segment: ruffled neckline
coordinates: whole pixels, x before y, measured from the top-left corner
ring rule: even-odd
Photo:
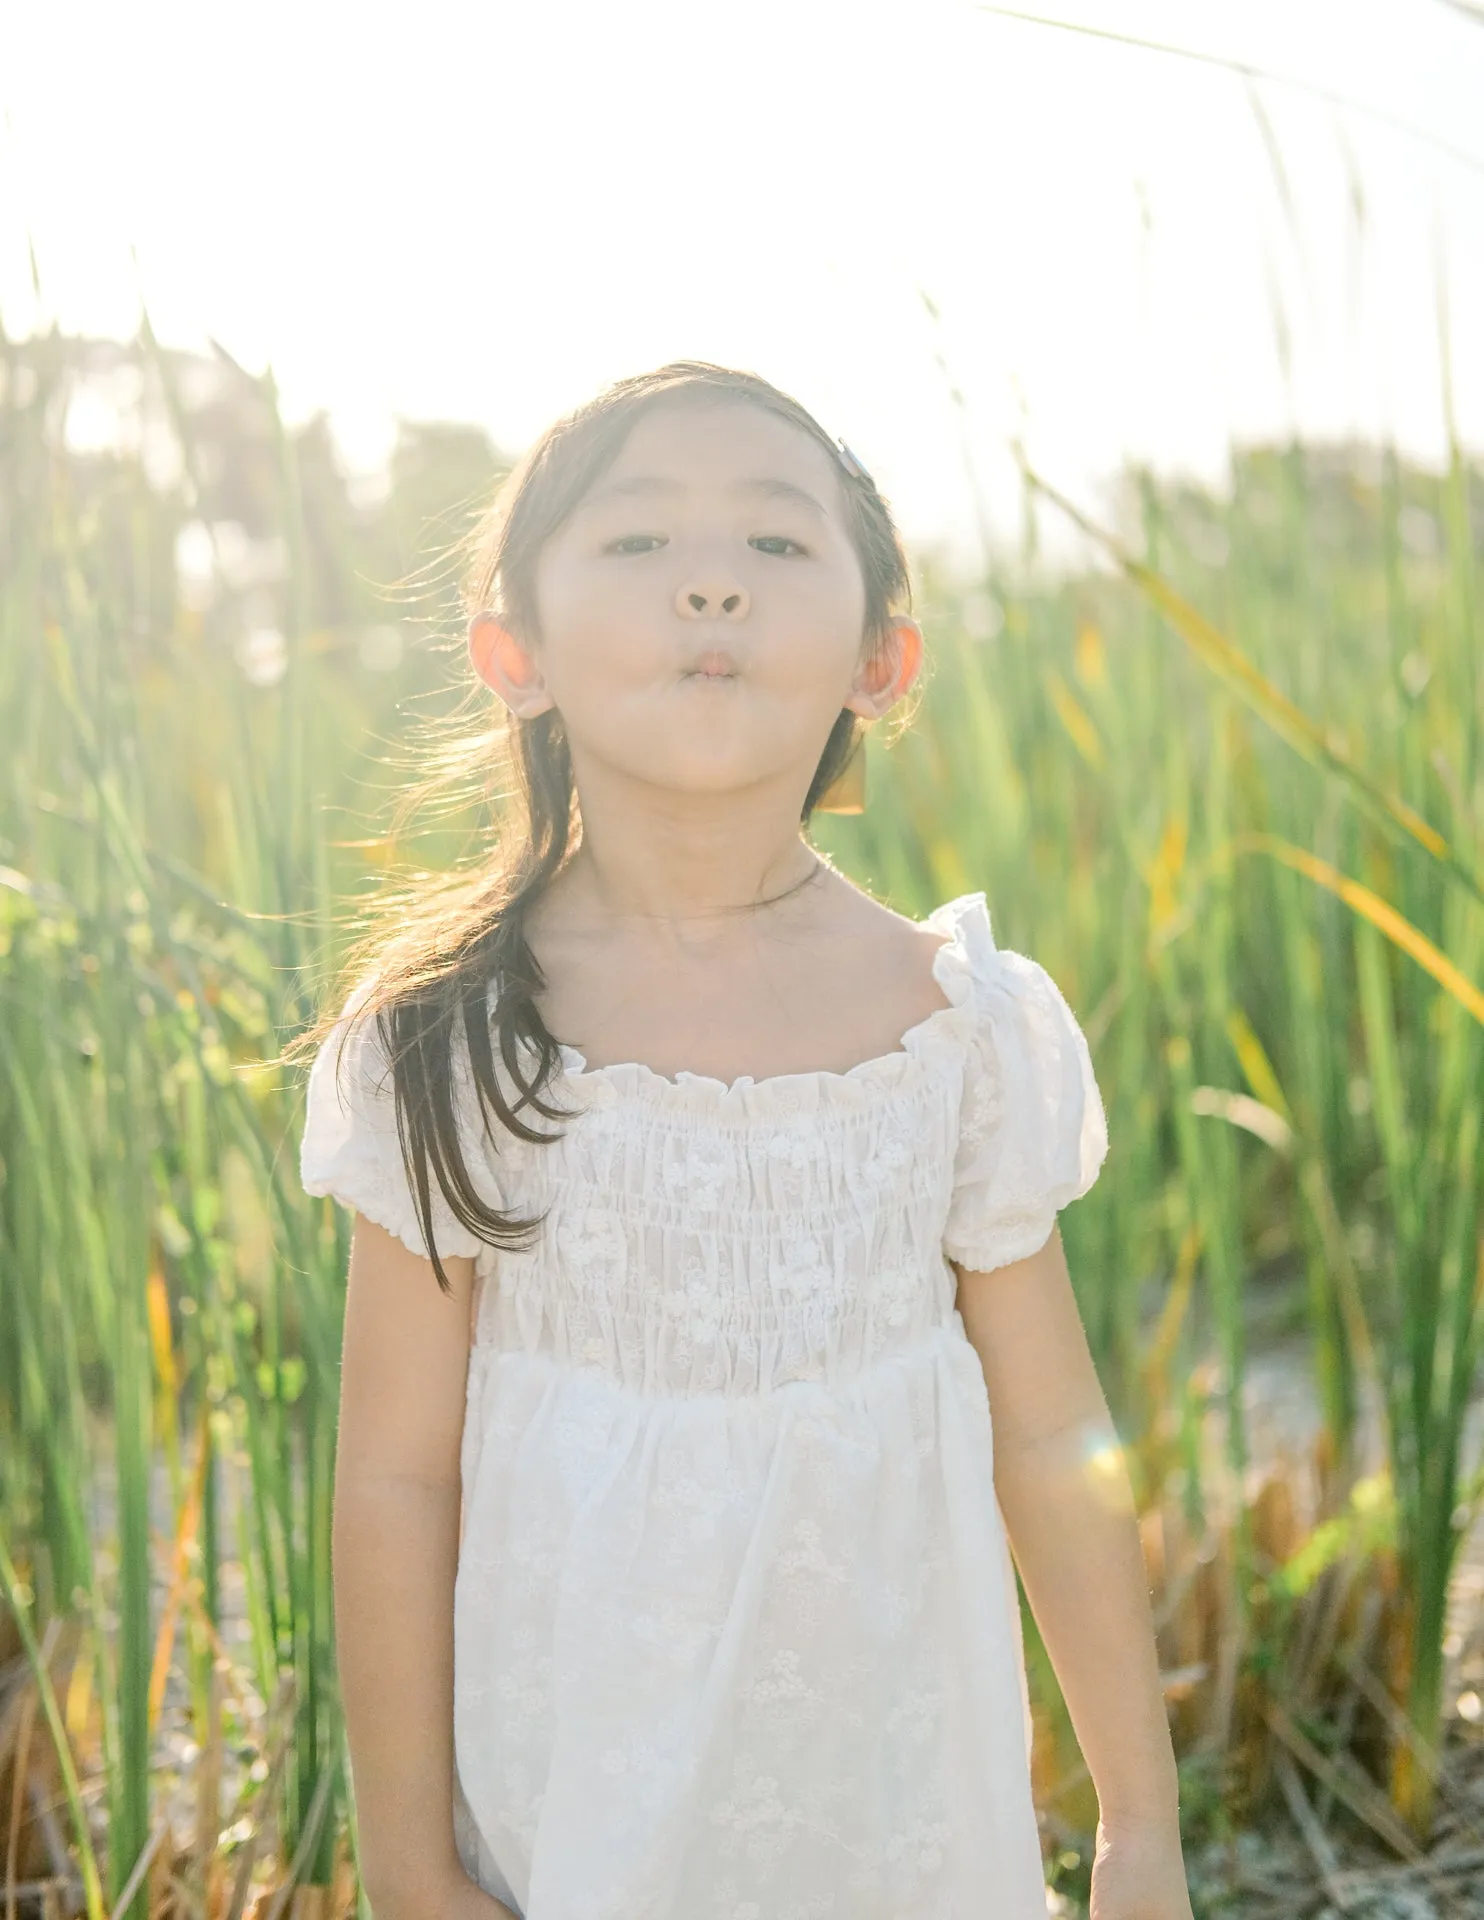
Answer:
[[[894,1084],[927,1063],[956,1053],[974,1020],[973,993],[976,954],[981,962],[994,947],[985,891],[977,889],[940,904],[919,924],[949,936],[934,953],[931,972],[949,1002],[913,1025],[901,1037],[898,1048],[842,1070],[814,1069],[759,1078],[744,1074],[731,1081],[681,1068],[672,1079],[639,1062],[617,1062],[590,1068],[580,1049],[558,1042],[565,1083],[598,1105],[621,1096],[673,1106],[754,1113],[805,1110],[820,1105],[867,1098],[874,1088]]]

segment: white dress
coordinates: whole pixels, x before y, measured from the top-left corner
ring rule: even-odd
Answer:
[[[491,1250],[457,1223],[431,1180],[439,1253],[475,1256],[477,1299],[462,1450],[463,1518],[455,1600],[456,1833],[469,1874],[527,1920],[1044,1920],[1046,1907],[1028,1765],[1028,1721],[1015,1585],[992,1481],[991,1415],[981,1365],[957,1311],[950,1255],[969,1269],[992,1269],[1041,1248],[1060,1208],[1091,1187],[1107,1149],[1106,1121],[1085,1038],[1056,985],[1035,961],[995,946],[983,892],[939,906],[925,924],[950,937],[932,964],[948,1002],[904,1034],[900,1050],[850,1068],[726,1082],[687,1071],[671,1080],[636,1062],[593,1069],[569,1046],[552,1095],[575,1112],[559,1145],[483,1144],[464,1044],[454,1066],[470,1174],[493,1201],[551,1215],[529,1254]],[[331,1034],[312,1067],[300,1169],[308,1193],[335,1196],[427,1254],[401,1164],[384,1061],[371,1021],[356,1031],[336,1095]]]

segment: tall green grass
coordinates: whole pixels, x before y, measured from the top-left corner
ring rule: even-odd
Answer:
[[[1218,1578],[1224,1663],[1201,1737],[1222,1748],[1222,1791],[1255,1805],[1264,1771],[1232,1772],[1249,1726],[1274,1708],[1271,1678],[1299,1644],[1288,1600],[1343,1555],[1365,1553],[1362,1584],[1394,1573],[1397,1599],[1368,1649],[1413,1736],[1386,1742],[1385,1789],[1416,1830],[1426,1829],[1444,1689],[1443,1612],[1459,1540],[1484,1488],[1464,1421],[1478,1375],[1484,912],[1480,899],[1479,538],[1484,484],[1459,451],[1435,476],[1383,450],[1292,446],[1235,451],[1224,495],[1127,474],[1117,498],[1087,519],[1089,565],[1050,576],[1029,548],[991,557],[970,589],[922,568],[932,665],[912,728],[870,741],[868,810],[820,818],[816,840],[902,911],[983,885],[1001,944],[1032,953],[1052,969],[1088,1030],[1110,1114],[1114,1156],[1095,1190],[1063,1224],[1093,1344],[1139,1468],[1141,1498]],[[197,1873],[231,1812],[260,1831],[272,1812],[280,1879],[289,1863],[304,1886],[327,1888],[349,1830],[330,1635],[328,1520],[347,1218],[298,1191],[299,1087],[267,1062],[301,1026],[335,959],[346,906],[379,858],[379,801],[408,714],[449,700],[459,664],[432,645],[439,589],[412,605],[379,589],[410,575],[460,528],[501,463],[477,433],[452,428],[405,431],[385,493],[368,499],[337,474],[323,422],[288,431],[272,393],[226,361],[48,337],[0,344],[0,1558],[18,1661],[54,1674],[44,1693],[79,1771],[69,1795],[81,1864],[98,1842],[104,1878],[88,1907],[149,1904],[165,1777],[152,1771],[163,1715],[187,1722],[202,1755],[248,1746],[267,1775],[198,1817]],[[1251,1299],[1274,1275],[1311,1361],[1322,1444],[1307,1561],[1280,1545],[1254,1484],[1246,1425]],[[84,385],[118,399],[120,442],[91,452],[68,446],[71,397]],[[1356,1488],[1384,1484],[1381,1538],[1354,1521]],[[228,1578],[241,1578],[247,1641],[228,1641]],[[75,1638],[60,1666],[41,1655],[50,1622]],[[245,1677],[281,1726],[231,1703]],[[434,835],[423,857],[448,853],[473,818]],[[235,1818],[234,1874],[252,1846]],[[1026,476],[1055,511],[1052,476]]]

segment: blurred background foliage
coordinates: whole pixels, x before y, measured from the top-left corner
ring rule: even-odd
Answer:
[[[815,843],[903,913],[984,887],[999,942],[1045,963],[1085,1025],[1108,1109],[1113,1152],[1098,1186],[1062,1220],[1072,1271],[1135,1475],[1184,1786],[1198,1905],[1212,1912],[1242,1879],[1241,1835],[1292,1824],[1303,1864],[1250,1870],[1337,1882],[1349,1849],[1405,1871],[1478,1833],[1484,1642],[1472,1530],[1483,1487],[1476,1401],[1484,1246],[1484,894],[1481,890],[1480,607],[1484,472],[1456,447],[1446,471],[1426,472],[1382,446],[1237,447],[1220,491],[1129,470],[1086,524],[1085,563],[1053,570],[1037,551],[1056,476],[1026,472],[1024,527],[967,580],[924,553],[915,570],[931,663],[919,698],[869,739],[866,810],[816,818]],[[474,711],[446,553],[509,463],[476,428],[404,422],[384,474],[347,476],[323,418],[285,427],[271,385],[228,359],[164,350],[146,333],[129,344],[56,335],[0,343],[0,1833],[15,1896],[46,1912],[336,1915],[355,1906],[354,1834],[330,1643],[329,1510],[348,1215],[297,1187],[303,1078],[272,1063],[326,990],[358,895],[389,863],[473,859],[495,826],[477,805],[393,850],[381,824],[422,720]],[[1085,1891],[1094,1808],[1049,1670],[1032,1637],[1038,1780],[1050,1875],[1072,1908]]]

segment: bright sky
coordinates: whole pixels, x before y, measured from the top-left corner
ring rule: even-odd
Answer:
[[[398,415],[479,420],[511,451],[611,379],[680,356],[749,365],[798,395],[873,468],[913,540],[968,544],[975,524],[970,463],[1003,539],[1018,526],[1008,437],[1019,429],[1046,476],[1095,507],[1101,479],[1130,455],[1218,477],[1231,439],[1280,432],[1389,434],[1415,455],[1442,457],[1439,290],[1446,287],[1457,417],[1465,444],[1484,450],[1484,26],[1441,0],[1044,0],[1042,12],[1237,58],[1335,91],[1478,156],[1473,168],[1404,132],[1287,87],[988,13],[960,0],[428,0],[414,6],[53,1],[9,10],[0,80],[0,316],[13,334],[56,318],[67,328],[132,333],[143,295],[161,337],[188,346],[214,336],[249,367],[273,365],[292,416],[327,406],[351,461],[372,464]]]

